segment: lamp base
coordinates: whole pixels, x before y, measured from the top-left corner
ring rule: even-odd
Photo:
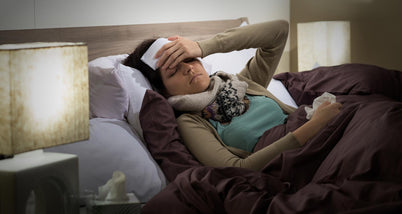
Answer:
[[[78,198],[78,157],[75,155],[58,153],[44,152],[40,149],[32,152],[23,153],[7,159],[0,161],[0,213],[27,213],[31,212],[36,213],[79,213]]]

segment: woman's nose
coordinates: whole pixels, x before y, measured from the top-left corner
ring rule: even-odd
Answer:
[[[193,69],[193,65],[189,63],[182,62],[182,65],[181,66],[183,70],[184,74],[190,73]]]

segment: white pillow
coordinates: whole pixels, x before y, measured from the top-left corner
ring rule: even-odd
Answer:
[[[121,70],[122,78],[124,79],[124,83],[125,89],[127,93],[128,99],[129,105],[128,103],[127,115],[126,117],[128,122],[131,126],[134,131],[140,136],[141,140],[143,140],[143,134],[141,126],[139,119],[139,113],[141,109],[142,103],[145,93],[147,89],[152,89],[152,88],[148,80],[144,77],[142,73],[136,69],[126,66],[120,63],[117,67],[120,72]]]
[[[138,115],[141,108],[142,102],[146,89],[152,89],[151,85],[141,72],[136,69],[120,64],[129,54],[123,54],[97,58],[89,63],[90,100],[90,106],[91,118],[95,118],[97,117],[122,120],[127,120],[130,124],[132,128],[140,137],[142,140],[142,130],[139,121]]]
[[[102,57],[91,61],[88,63],[89,83],[90,118],[94,118],[98,117],[105,118],[110,118],[123,120],[127,114],[128,104],[128,95],[123,85],[124,83],[120,73],[122,72],[115,68],[127,55],[118,55],[114,56]]]
[[[286,88],[282,83],[281,81],[274,79],[272,79],[267,88],[271,93],[281,101],[286,104],[295,108],[299,108],[298,107],[296,103]]]
[[[217,53],[209,55],[203,58],[204,61],[210,65],[211,65],[212,69],[211,68],[212,72],[213,73],[217,71],[223,71],[227,73],[234,74],[239,73],[244,67],[249,60],[250,59],[255,55],[256,49],[252,48],[248,49],[246,49],[239,51],[234,51],[227,53]]]
[[[85,195],[87,191],[97,193],[98,187],[103,185],[111,178],[114,171],[119,170],[123,172],[126,176],[126,192],[133,192],[141,202],[145,202],[162,190],[166,185],[166,180],[162,171],[153,159],[145,146],[137,136],[131,130],[130,126],[124,121],[114,119],[98,118],[94,118],[89,121],[90,137],[89,141],[82,141],[50,148],[45,151],[50,151],[74,154],[78,155],[79,161],[79,174],[80,192],[81,196]]]

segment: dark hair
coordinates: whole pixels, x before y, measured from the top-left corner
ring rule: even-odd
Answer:
[[[148,39],[146,40],[145,40],[137,46],[133,52],[124,60],[123,64],[127,66],[135,68],[141,72],[149,81],[154,88],[156,90],[163,95],[167,94],[166,93],[166,89],[164,85],[160,74],[160,69],[154,70],[142,61],[141,58],[143,55],[148,49],[156,39]]]

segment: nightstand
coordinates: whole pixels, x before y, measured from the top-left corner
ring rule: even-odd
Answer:
[[[78,159],[77,155],[47,152],[40,150],[35,151],[29,152],[16,155],[12,158],[6,159],[0,161],[0,213],[5,213],[9,214],[18,213],[25,213],[28,211],[36,211],[35,213],[53,214],[54,213],[79,213],[78,200]]]

